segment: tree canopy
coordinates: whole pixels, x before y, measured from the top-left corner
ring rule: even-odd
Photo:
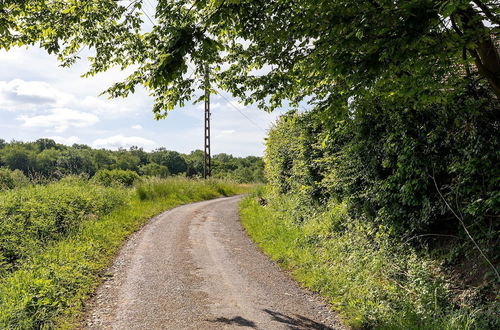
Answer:
[[[0,191],[4,180],[3,186],[7,187],[19,179],[21,173],[37,181],[44,181],[63,178],[68,175],[82,175],[90,177],[104,171],[101,175],[107,178],[111,175],[135,172],[140,175],[149,176],[165,177],[173,175],[192,177],[202,177],[204,157],[202,150],[195,150],[189,154],[185,154],[161,148],[148,152],[138,147],[134,146],[128,149],[120,149],[115,151],[104,149],[94,149],[86,145],[78,144],[67,146],[57,143],[51,139],[44,138],[31,142],[12,141],[8,143],[0,138],[0,171]],[[262,158],[253,156],[241,157],[236,157],[226,154],[215,154],[213,158],[213,176],[217,178],[229,179],[244,183],[264,181],[263,165]],[[13,175],[12,180],[8,179]]]
[[[348,114],[351,101],[367,95],[385,95],[404,101],[410,99],[423,103],[440,102],[447,97],[442,92],[477,79],[492,90],[496,96],[500,96],[500,58],[498,50],[499,14],[500,5],[495,0],[406,0],[402,1],[370,0],[351,1],[341,0],[289,0],[285,1],[235,0],[158,0],[152,28],[145,32],[139,27],[146,18],[143,0],[120,1],[106,0],[61,0],[47,1],[35,0],[17,1],[7,0],[0,3],[0,44],[4,49],[16,45],[37,44],[49,51],[57,53],[66,66],[77,60],[82,46],[94,50],[88,75],[96,74],[115,66],[133,70],[127,79],[112,86],[107,92],[113,97],[129,95],[139,85],[144,85],[155,99],[154,112],[159,119],[176,105],[182,105],[195,96],[196,89],[205,87],[204,76],[207,64],[211,67],[213,82],[247,102],[258,102],[263,109],[271,110],[288,101],[294,104],[304,100],[319,108]]]

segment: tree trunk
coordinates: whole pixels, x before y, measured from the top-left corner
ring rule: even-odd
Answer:
[[[480,15],[471,7],[466,8],[468,9],[458,11],[458,14],[462,23],[462,28],[466,39],[472,38],[477,48],[469,50],[475,61],[475,64],[480,74],[487,79],[498,98],[500,98],[500,52],[492,37],[492,31],[483,24],[481,15]]]

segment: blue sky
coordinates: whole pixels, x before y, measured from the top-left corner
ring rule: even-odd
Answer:
[[[161,147],[186,153],[203,147],[203,104],[188,104],[183,108],[175,109],[165,120],[155,121],[152,112],[152,99],[142,89],[126,99],[109,99],[97,96],[113,83],[124,77],[124,72],[112,71],[90,78],[81,78],[80,75],[86,71],[86,62],[81,62],[70,68],[61,68],[55,58],[36,48],[19,48],[0,52],[0,138],[7,140],[33,141],[39,138],[48,137],[65,144],[82,143],[98,148],[115,149],[135,145],[150,150]],[[212,153],[229,153],[236,156],[259,155],[263,154],[266,131],[279,115],[279,112],[270,114],[251,106],[246,108],[224,92],[225,98],[217,95],[212,95]],[[235,107],[241,110],[251,121],[244,117]]]

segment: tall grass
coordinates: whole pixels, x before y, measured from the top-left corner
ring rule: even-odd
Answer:
[[[69,328],[74,326],[84,302],[100,282],[100,274],[110,263],[114,255],[126,238],[141,227],[148,219],[165,210],[184,203],[234,194],[241,192],[241,188],[226,182],[211,181],[207,182],[176,178],[164,180],[153,180],[142,182],[134,189],[116,188],[107,188],[83,181],[51,184],[45,187],[34,187],[1,194],[0,214],[8,215],[1,218],[2,226],[6,223],[13,224],[25,217],[36,220],[28,221],[30,236],[22,238],[24,244],[33,244],[28,254],[24,252],[22,262],[17,262],[16,267],[5,268],[0,281],[0,329],[42,329],[58,327]],[[71,223],[71,230],[66,230],[64,234],[52,236],[38,235],[37,224],[42,224],[46,221],[57,228],[57,223]],[[4,252],[16,245],[5,238],[5,231],[0,236],[0,250]],[[57,200],[61,200],[61,205],[57,205]],[[2,242],[10,242],[4,246]]]
[[[136,187],[137,194],[140,200],[149,200],[157,198],[163,198],[167,197],[181,201],[189,201],[195,199],[209,199],[217,197],[234,195],[245,190],[240,186],[236,186],[233,182],[221,180],[187,180],[181,177],[175,178],[176,177],[166,180],[155,178],[151,178],[140,183]]]
[[[418,254],[410,248],[387,239],[383,231],[350,219],[343,204],[331,205],[324,211],[313,214],[299,222],[293,221],[289,211],[297,207],[292,198],[275,196],[265,207],[259,204],[263,197],[250,196],[244,199],[241,204],[241,217],[243,225],[251,237],[258,243],[265,253],[269,255],[283,267],[290,270],[295,279],[307,287],[326,297],[334,309],[340,313],[346,324],[358,328],[399,329],[487,329],[500,327],[498,315],[498,306],[491,305],[479,307],[475,307],[467,302],[457,304],[449,303],[453,292],[446,278],[439,270],[439,264],[431,259]]]

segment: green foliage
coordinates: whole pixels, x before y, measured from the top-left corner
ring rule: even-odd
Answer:
[[[139,175],[136,172],[128,170],[99,170],[92,179],[92,181],[105,186],[131,186],[139,179]]]
[[[189,177],[200,177],[203,175],[204,159],[204,152],[201,150],[194,150],[196,151],[192,151],[189,155],[183,155],[187,165],[186,175]]]
[[[58,160],[61,155],[61,151],[54,149],[45,149],[36,155],[36,171],[41,174],[47,177],[57,177],[61,168],[62,162],[58,164]]]
[[[79,1],[6,0],[2,2],[0,25],[0,47],[7,49],[13,46],[38,44],[50,53],[57,53],[64,64],[69,65],[76,61],[81,48],[87,46],[96,53],[89,58],[91,64],[88,75],[93,75],[115,66],[134,69],[128,78],[113,85],[107,92],[112,96],[126,96],[142,84],[155,98],[154,112],[158,118],[166,116],[167,112],[195,97],[195,90],[206,88],[204,76],[206,65],[216,66],[211,76],[219,85],[247,102],[259,102],[262,107],[273,109],[282,106],[283,101],[299,102],[305,100],[332,115],[341,113],[348,116],[348,100],[360,98],[374,92],[379,95],[391,93],[402,101],[419,99],[420,105],[447,100],[447,89],[464,84],[477,73],[483,85],[500,96],[500,63],[495,36],[498,32],[500,6],[493,0],[469,1],[456,0],[360,1],[337,0],[251,1],[178,1],[170,0],[158,1],[152,28],[142,32],[139,25],[147,18],[140,12],[145,2],[94,1],[91,6]],[[194,75],[187,75],[189,60],[195,67]],[[262,68],[258,76],[253,73]]]
[[[250,156],[243,158],[237,158],[227,154],[221,153],[212,157],[212,175],[216,178],[224,178],[243,183],[251,183],[264,182],[264,168],[262,160],[260,157]]]
[[[495,250],[499,237],[500,196],[498,192],[498,164],[500,160],[498,101],[479,83],[447,91],[447,102],[430,102],[424,106],[417,100],[404,102],[390,93],[384,96],[373,93],[349,101],[350,114],[340,121],[319,110],[302,113],[293,112],[281,117],[270,131],[266,144],[265,167],[270,193],[260,197],[264,208],[260,208],[253,201],[243,208],[244,220],[249,223],[247,228],[266,251],[292,270],[300,281],[330,298],[334,307],[342,311],[352,324],[359,327],[434,329],[488,329],[498,327],[498,305],[495,301],[498,290],[498,278],[494,269],[500,261]]]
[[[499,124],[496,112],[498,101],[480,97],[480,89],[473,98],[466,92],[455,94],[456,102],[450,106],[431,105],[416,110],[385,99],[364,99],[353,102],[356,112],[352,117],[341,122],[330,123],[317,113],[290,114],[281,118],[270,132],[265,158],[267,176],[271,187],[281,194],[291,194],[301,199],[304,205],[322,203],[330,199],[347,202],[350,214],[374,223],[386,225],[396,235],[410,236],[425,234],[457,234],[466,238],[462,225],[445,204],[443,198],[462,214],[463,220],[476,237],[485,239],[485,248],[492,248],[487,243],[494,241],[499,229],[492,221],[500,208],[498,190],[498,172],[496,164],[500,161],[500,140],[496,132]]]
[[[180,174],[178,173],[186,172],[187,166],[185,159],[181,155],[180,153],[173,151],[166,150],[162,148],[156,150],[150,154],[150,161],[163,166],[167,167],[169,172],[173,175]]]
[[[120,149],[116,151],[101,149],[93,149],[88,146],[75,144],[70,147],[56,143],[49,139],[39,139],[34,142],[23,142],[13,141],[9,143],[3,142],[0,152],[0,166],[8,167],[13,170],[20,170],[34,181],[43,182],[60,179],[67,175],[83,175],[91,178],[99,170],[117,170],[134,171],[140,175],[165,177],[171,174],[176,175],[185,175],[189,177],[201,177],[203,173],[204,153],[200,149],[187,154],[183,154],[162,148],[148,152],[134,146],[128,149]],[[253,156],[243,157],[235,157],[225,154],[213,156],[213,176],[220,179],[227,179],[243,183],[260,182],[264,181],[262,158]]]
[[[29,185],[30,183],[29,179],[19,170],[15,170],[13,171],[6,168],[0,167],[0,191],[19,187],[23,187]]]
[[[156,178],[150,178],[143,181],[136,186],[136,192],[139,199],[143,201],[148,200],[152,200],[158,198],[169,198],[181,201],[195,199],[209,199],[221,196],[227,196],[234,195],[242,190],[235,189],[235,184],[228,181],[216,180],[187,180],[184,178],[171,178],[166,181]]]
[[[0,155],[1,161],[2,164],[13,170],[17,169],[22,171],[23,173],[27,174],[34,169],[35,165],[35,154],[33,150],[23,148],[20,144],[16,143],[12,143],[14,144],[2,148]]]
[[[141,160],[139,157],[130,152],[127,152],[123,150],[119,150],[121,151],[118,153],[116,162],[115,166],[119,169],[123,170],[136,171],[138,170]]]
[[[45,186],[39,186],[0,193],[0,252],[10,251],[16,248],[17,260],[15,264],[11,263],[12,259],[0,257],[0,329],[24,329],[75,328],[84,303],[100,283],[103,270],[110,265],[116,252],[127,237],[138,229],[150,218],[166,210],[181,204],[219,196],[242,191],[230,182],[195,181],[178,178],[147,181],[148,197],[142,200],[125,188],[108,188],[83,181],[74,177],[70,177],[62,182]],[[19,224],[23,225],[22,231]]]
[[[165,166],[154,163],[149,163],[140,167],[139,171],[142,175],[149,176],[153,176],[163,178],[167,177],[169,175],[169,171],[167,167]]]
[[[8,269],[15,268],[32,253],[39,251],[50,242],[62,239],[83,222],[94,217],[100,217],[110,212],[117,206],[123,204],[126,199],[126,193],[117,189],[109,189],[90,184],[80,180],[70,180],[44,186],[33,186],[25,188],[2,192],[0,202],[0,259],[5,262],[3,266]]]
[[[294,200],[292,196],[279,196],[263,191],[258,194],[245,198],[240,206],[242,223],[249,234],[263,250],[283,267],[291,271],[294,278],[307,287],[326,297],[333,308],[339,312],[347,324],[357,328],[395,329],[490,329],[498,327],[498,306],[494,301],[480,303],[458,299],[461,295],[466,295],[467,290],[457,292],[437,261],[423,256],[410,246],[392,239],[384,229],[349,217],[346,203],[338,204],[332,202],[297,224],[290,215],[290,210],[296,210],[300,201]],[[258,203],[266,199],[265,207]]]
[[[76,175],[86,173],[90,175],[94,175],[97,169],[94,159],[93,159],[91,151],[87,149],[71,148],[64,151],[60,155],[57,160],[57,168],[61,171],[63,175]]]

